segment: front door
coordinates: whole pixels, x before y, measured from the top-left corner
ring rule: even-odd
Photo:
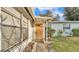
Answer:
[[[36,36],[36,41],[41,41],[39,42],[43,41],[43,24],[39,23],[36,23],[35,27],[36,29],[36,34],[35,32]]]

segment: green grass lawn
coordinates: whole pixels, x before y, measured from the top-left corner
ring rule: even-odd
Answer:
[[[53,49],[58,52],[78,52],[79,50],[79,37],[55,37],[57,38],[52,38],[52,42],[53,40],[52,45],[52,49]]]

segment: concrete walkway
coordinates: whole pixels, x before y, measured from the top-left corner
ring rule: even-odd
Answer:
[[[55,52],[55,51],[52,47],[52,41],[46,41],[45,44],[46,48],[47,46],[48,52]]]
[[[52,49],[51,42],[47,41],[48,42],[33,42],[33,44],[31,43],[25,48],[24,52],[56,52]]]
[[[48,52],[48,50],[45,46],[44,43],[37,43],[36,48],[36,52]]]
[[[55,50],[53,50],[51,45],[53,45],[50,43],[53,43],[48,41],[43,43],[41,42],[35,42],[35,44],[32,52],[55,52]]]

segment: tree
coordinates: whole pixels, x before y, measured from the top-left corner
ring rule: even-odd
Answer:
[[[77,7],[66,7],[65,10],[64,15],[66,18],[66,20],[71,21],[79,21],[79,8]]]
[[[39,16],[41,16],[52,17],[52,11],[51,10],[47,10],[47,12],[48,13],[44,14],[40,12]]]
[[[57,14],[54,18],[55,21],[58,21],[60,18],[61,17]]]

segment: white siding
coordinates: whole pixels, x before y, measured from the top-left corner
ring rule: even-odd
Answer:
[[[63,24],[52,24],[52,28],[54,28],[57,32],[59,30],[63,30]]]
[[[27,25],[29,26],[28,29],[28,33],[29,37],[28,35],[28,41],[31,42],[33,37],[33,29],[31,25],[30,21],[28,21],[29,24]]]
[[[71,29],[75,28],[79,28],[79,23],[72,23],[71,25]]]
[[[60,30],[58,29],[63,30],[63,23],[59,24],[61,23],[55,23],[57,24],[53,23],[55,24],[52,23],[52,28],[57,29],[55,30]],[[70,24],[71,29],[75,28],[79,28],[79,23],[67,23]]]
[[[72,22],[66,23],[68,22],[64,23],[65,22],[59,23],[61,22],[57,23],[59,22],[55,23],[52,22],[51,27],[57,31],[53,34],[56,35],[57,35],[58,30],[63,30],[63,24],[70,24],[70,30],[67,30],[67,31],[71,32],[69,31],[75,28],[79,28],[79,23],[77,22]],[[49,22],[49,24],[50,24],[50,23]]]

